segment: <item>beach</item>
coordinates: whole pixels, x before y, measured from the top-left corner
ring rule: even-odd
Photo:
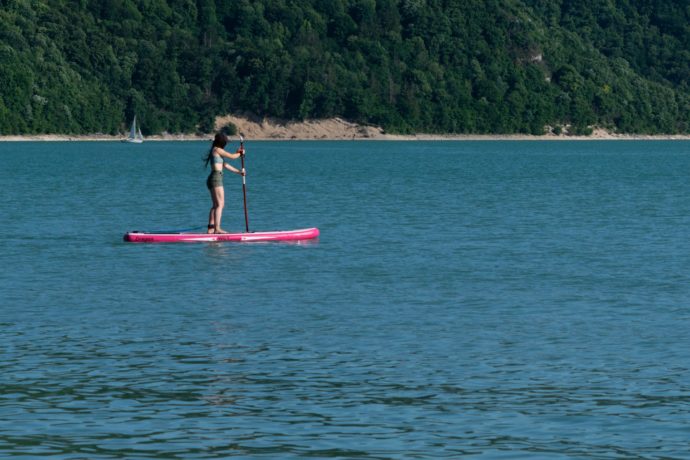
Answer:
[[[473,141],[478,140],[596,140],[690,140],[690,134],[649,135],[645,134],[619,134],[595,127],[591,135],[569,135],[565,129],[560,135],[549,133],[542,135],[514,134],[433,134],[421,133],[404,135],[386,133],[383,128],[376,126],[362,125],[339,118],[297,121],[237,115],[226,115],[215,119],[215,129],[219,130],[228,125],[234,125],[247,139],[258,140],[380,140],[408,141],[423,140],[433,141],[454,140],[458,141],[463,140]],[[47,134],[27,135],[10,135],[0,136],[0,141],[119,141],[125,138],[126,134],[114,135],[96,133],[88,135]],[[213,138],[213,133],[199,134],[163,134],[145,136],[147,141],[203,141]]]

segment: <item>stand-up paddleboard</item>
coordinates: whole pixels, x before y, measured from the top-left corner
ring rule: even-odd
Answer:
[[[242,233],[224,233],[220,234],[210,233],[196,233],[189,230],[144,232],[136,231],[127,232],[124,236],[124,241],[138,243],[164,243],[187,242],[253,242],[290,241],[295,242],[314,239],[319,236],[319,228],[312,228],[284,231],[260,232],[249,232],[246,191],[246,173],[242,174],[243,182],[243,189],[245,224],[246,231]],[[242,161],[242,171],[245,172],[244,151],[244,137],[240,132],[240,154]]]
[[[296,241],[313,239],[319,237],[319,232],[318,228],[303,229],[284,231],[237,233],[216,234],[183,232],[177,233],[143,232],[137,231],[127,232],[124,236],[124,240],[128,242],[143,243],[163,243],[186,242],[256,242],[279,241]]]

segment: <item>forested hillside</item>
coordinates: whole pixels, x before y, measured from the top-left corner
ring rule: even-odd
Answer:
[[[690,133],[690,4],[685,0],[133,0],[0,0],[0,134],[62,133],[73,134],[122,132],[136,112],[145,133],[210,132],[215,115],[246,113],[292,119],[340,117],[358,122],[383,126],[388,132],[467,133],[544,133],[545,127],[572,126],[571,133],[587,133],[592,125],[627,133]]]

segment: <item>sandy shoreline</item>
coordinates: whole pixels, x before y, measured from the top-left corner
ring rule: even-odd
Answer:
[[[690,135],[634,135],[610,133],[602,129],[595,129],[590,136],[579,136],[546,134],[542,136],[518,134],[493,134],[489,135],[471,134],[450,134],[446,135],[432,134],[399,135],[386,133],[379,127],[358,125],[339,118],[321,120],[289,121],[270,119],[258,119],[254,117],[229,115],[216,118],[215,128],[218,130],[231,123],[249,140],[349,140],[430,141],[523,140],[542,140],[690,140]],[[44,134],[42,135],[22,135],[0,136],[0,142],[45,141],[50,142],[73,141],[99,141],[120,142],[126,135],[108,135],[102,134],[76,135]],[[166,134],[147,136],[145,141],[207,141],[214,136],[210,133],[205,135],[187,134]]]

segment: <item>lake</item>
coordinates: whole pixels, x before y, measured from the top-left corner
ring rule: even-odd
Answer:
[[[251,142],[245,142],[249,223],[252,230],[284,230],[318,226],[320,239],[304,244],[267,243],[131,244],[121,240],[126,231],[206,227],[210,201],[202,158],[210,145],[196,142],[149,142],[139,145],[104,142],[0,142],[0,214],[2,221],[0,295],[0,457],[75,459],[307,458],[658,459],[687,458],[690,423],[690,180],[690,141]],[[223,228],[240,232],[244,227],[241,177],[226,173]]]

